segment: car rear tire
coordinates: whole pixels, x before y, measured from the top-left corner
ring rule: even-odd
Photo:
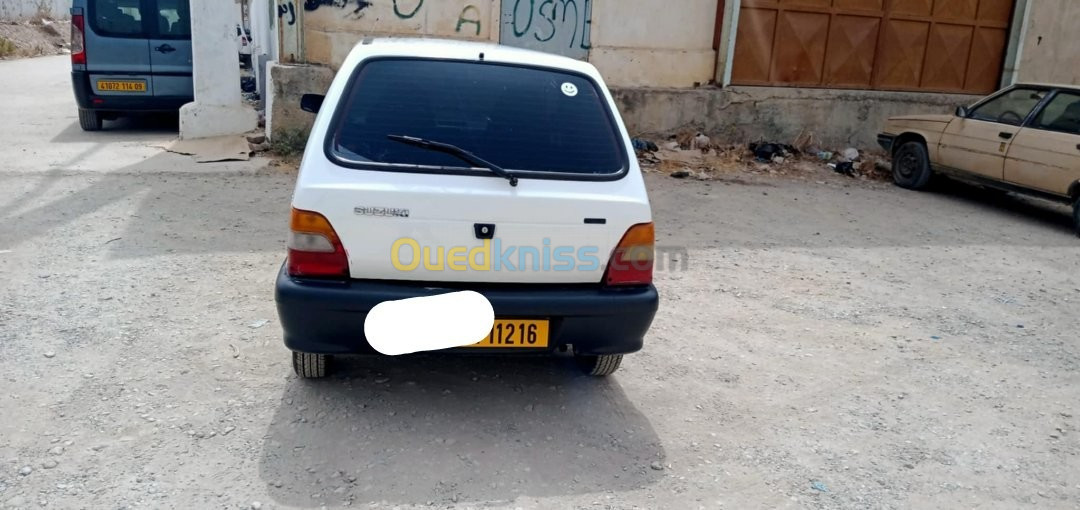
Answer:
[[[588,375],[600,377],[610,375],[616,372],[620,366],[623,355],[605,355],[593,356],[575,355],[576,362],[583,372]]]
[[[293,366],[296,375],[304,379],[319,379],[327,377],[329,373],[328,367],[330,362],[330,356],[323,354],[317,354],[297,352],[292,352]]]
[[[1079,196],[1073,206],[1073,217],[1074,229],[1077,236],[1080,237],[1080,198]]]
[[[893,158],[893,171],[894,181],[897,185],[907,189],[918,190],[925,189],[932,175],[932,171],[926,146],[920,141],[911,141],[903,144],[896,151]]]
[[[102,129],[103,121],[102,117],[97,111],[84,109],[78,109],[80,127],[85,131],[97,131]]]

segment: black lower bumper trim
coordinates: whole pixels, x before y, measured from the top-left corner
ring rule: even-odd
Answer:
[[[516,353],[548,353],[572,343],[575,353],[588,355],[623,354],[639,351],[658,307],[659,297],[654,286],[617,289],[566,286],[486,287],[453,286],[437,287],[422,283],[357,280],[346,282],[322,282],[294,279],[285,274],[284,267],[277,278],[275,295],[286,346],[294,351],[325,354],[375,354],[364,334],[364,324],[368,312],[380,302],[475,289],[491,302],[497,318],[534,319],[550,319],[549,349],[516,351],[484,349],[481,354]],[[479,352],[474,350],[456,350],[452,352]]]

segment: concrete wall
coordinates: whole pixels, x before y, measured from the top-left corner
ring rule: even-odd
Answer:
[[[499,35],[499,0],[378,0],[360,3],[355,0],[320,0],[314,9],[303,11],[304,52],[307,61],[337,69],[357,42],[366,37],[374,36],[437,37],[497,42]],[[305,2],[300,1],[297,8],[304,9]]]
[[[1026,30],[1023,40],[1019,62],[1019,81],[1080,84],[1080,0],[1029,0],[1030,4]]]
[[[593,4],[592,49],[588,60],[600,69],[609,85],[628,87],[691,87],[698,83],[707,83],[715,78],[716,54],[712,47],[715,29],[717,0],[670,0],[663,2],[652,0],[598,0]]]
[[[316,115],[300,110],[300,99],[305,94],[325,94],[334,79],[335,72],[328,67],[309,65],[293,65],[268,63],[269,84],[270,92],[267,96],[266,111],[266,133],[271,140],[284,133],[295,132],[309,132]]]
[[[294,17],[301,20],[304,58],[308,62],[338,68],[355,44],[368,36],[436,37],[487,41],[546,50],[588,60],[601,69],[610,85],[621,86],[687,87],[710,82],[715,77],[716,53],[712,48],[717,0],[673,0],[665,3],[652,0],[560,0],[556,2],[505,0],[372,0],[368,2],[353,0],[278,0],[285,22]]]
[[[23,21],[41,14],[53,19],[69,18],[70,0],[0,0],[0,21]]]
[[[979,97],[964,95],[760,87],[734,87],[723,89],[709,87],[698,89],[663,89],[621,88],[612,90],[631,135],[664,135],[686,129],[705,132],[723,143],[738,143],[761,140],[789,143],[804,132],[813,134],[815,142],[825,147],[840,148],[852,146],[862,149],[876,148],[876,136],[887,117],[898,115],[938,113],[952,113],[957,105],[974,103]]]

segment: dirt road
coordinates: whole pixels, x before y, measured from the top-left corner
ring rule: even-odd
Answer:
[[[954,186],[924,194],[826,176],[805,180],[776,179],[745,184],[685,181],[649,175],[661,244],[689,247],[689,268],[657,275],[663,303],[643,353],[628,357],[618,375],[603,381],[578,376],[570,361],[432,357],[348,360],[339,377],[315,384],[294,379],[281,341],[272,296],[272,281],[282,259],[293,174],[256,161],[249,164],[197,166],[152,146],[172,136],[161,123],[134,123],[93,136],[78,132],[61,58],[0,63],[0,90],[26,90],[0,109],[0,152],[0,503],[12,508],[263,508],[373,507],[644,508],[1080,508],[1080,240],[1070,235],[1065,210]]]

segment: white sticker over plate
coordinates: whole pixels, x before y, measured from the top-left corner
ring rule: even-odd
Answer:
[[[575,84],[568,82],[562,83],[561,89],[564,94],[569,97],[575,97],[578,93],[578,89]]]

